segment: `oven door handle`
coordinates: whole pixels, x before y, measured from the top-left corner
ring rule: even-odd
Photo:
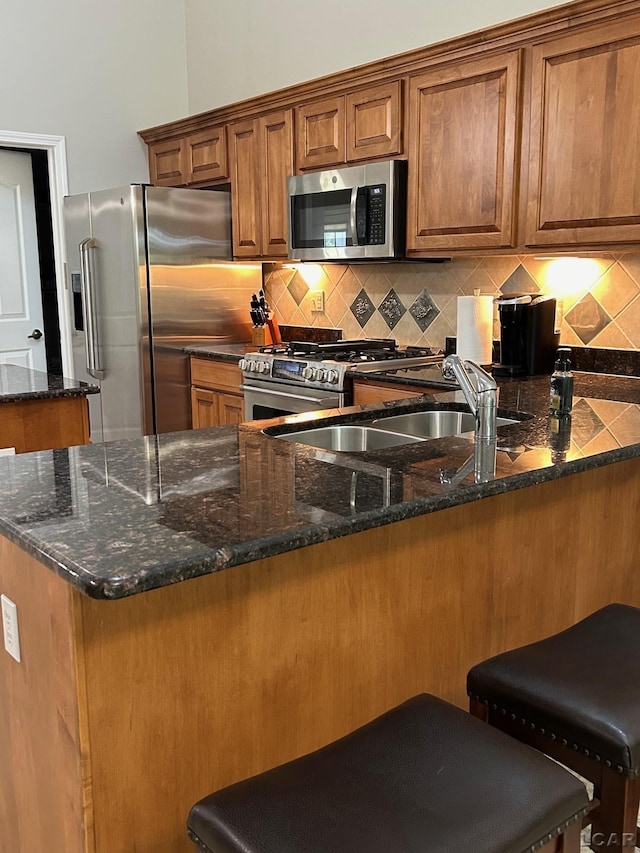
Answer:
[[[322,404],[326,403],[328,407],[336,407],[337,397],[330,398],[326,397],[311,397],[293,394],[280,391],[276,391],[269,389],[265,389],[249,385],[241,384],[239,387],[240,390],[252,393],[258,393],[273,396],[277,394],[278,397],[288,398],[306,402]]]

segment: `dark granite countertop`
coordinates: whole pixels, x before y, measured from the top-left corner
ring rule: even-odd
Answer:
[[[494,474],[485,482],[476,482],[472,471],[454,485],[442,483],[442,473],[460,471],[474,454],[473,433],[362,453],[348,453],[319,450],[262,433],[263,428],[290,431],[301,425],[356,421],[428,407],[451,408],[459,404],[460,392],[447,392],[413,399],[246,424],[0,458],[0,531],[85,594],[98,599],[119,598],[335,538],[639,456],[640,452],[640,380],[576,373],[574,404],[569,431],[558,432],[548,415],[549,377],[500,383],[500,414],[525,413],[532,416],[500,429]]]
[[[189,355],[215,360],[231,362],[236,363],[248,352],[255,351],[257,347],[250,342],[242,343],[212,343],[202,342],[204,343],[190,344],[180,348]]]
[[[82,382],[11,364],[1,364],[0,369],[0,403],[16,402],[25,400],[48,399],[59,397],[66,397],[83,396],[100,392],[99,386]]]

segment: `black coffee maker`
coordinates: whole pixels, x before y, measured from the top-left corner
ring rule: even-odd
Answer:
[[[555,330],[556,298],[547,296],[532,296],[527,293],[499,297],[495,301],[498,307],[500,326],[500,363],[492,366],[492,372],[496,375],[507,375],[511,376],[524,375],[550,374],[553,370],[555,355],[560,335]]]

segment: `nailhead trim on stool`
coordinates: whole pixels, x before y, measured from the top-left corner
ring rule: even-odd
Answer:
[[[188,835],[203,853],[418,853],[463,850],[467,853],[536,853],[577,823],[565,839],[569,853],[578,852],[580,824],[590,805],[585,787],[575,777],[546,757],[436,697],[422,693],[322,749],[211,794],[193,806],[188,821]]]
[[[533,731],[537,731],[542,736],[546,736],[552,741],[556,741],[581,753],[586,757],[609,768],[615,768],[619,774],[623,774],[630,779],[636,778],[640,771],[639,767],[626,768],[607,759],[575,742],[570,742],[564,737],[555,732],[549,732],[543,727],[539,726],[533,721],[520,716],[519,720],[520,724],[527,726]],[[479,702],[504,716],[509,716],[512,721],[517,721],[518,715],[510,709],[492,703],[478,695],[468,693],[469,698]]]

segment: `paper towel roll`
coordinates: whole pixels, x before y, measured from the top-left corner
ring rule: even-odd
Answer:
[[[457,302],[457,335],[456,352],[461,358],[473,361],[480,365],[490,365],[492,361],[493,327],[493,296],[474,295],[458,297]]]

